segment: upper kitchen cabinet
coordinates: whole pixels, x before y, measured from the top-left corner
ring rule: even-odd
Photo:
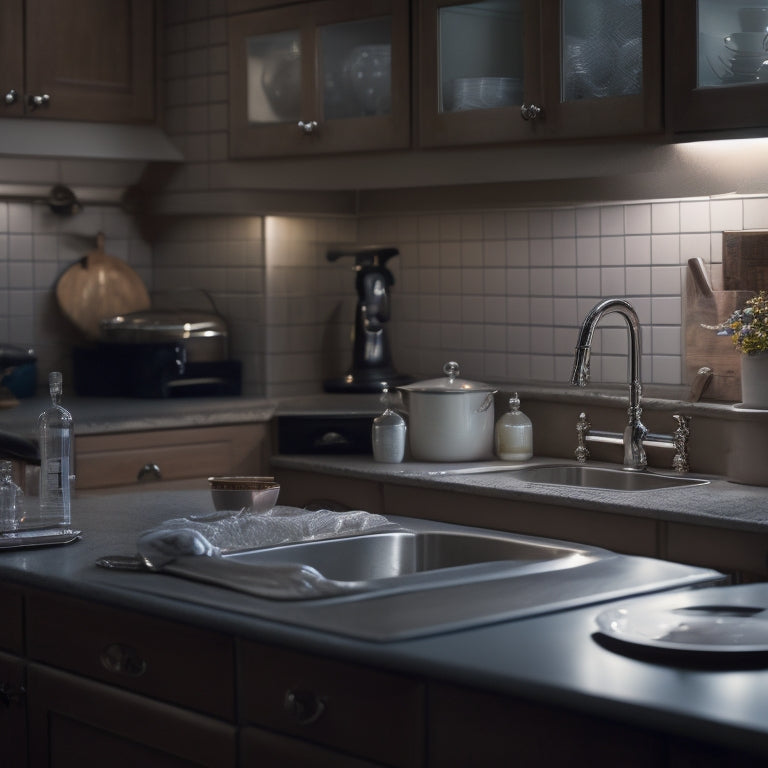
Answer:
[[[765,47],[768,28],[768,9],[748,0],[675,0],[666,4],[667,118],[670,130],[676,133],[768,127],[768,67]]]
[[[329,0],[229,17],[230,67],[230,156],[245,158],[402,148],[410,144],[410,107],[409,0]]]
[[[419,107],[419,144],[425,147],[510,142],[543,138],[597,137],[647,133],[661,130],[661,0],[478,0],[474,2],[451,0],[423,0],[419,5],[418,57]]]
[[[148,122],[154,118],[154,44],[155,34],[153,0],[124,0],[120,2],[105,2],[101,0],[4,0],[0,6],[0,77],[4,108],[0,115],[99,122],[133,123]]]

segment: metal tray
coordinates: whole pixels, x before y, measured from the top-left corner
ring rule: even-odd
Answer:
[[[82,531],[70,529],[23,529],[10,533],[0,533],[0,551],[4,550],[58,545],[71,543],[79,539]]]

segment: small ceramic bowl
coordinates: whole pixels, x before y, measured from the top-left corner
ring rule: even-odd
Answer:
[[[217,511],[235,511],[246,508],[254,512],[265,512],[274,507],[277,501],[280,489],[280,485],[271,477],[237,476],[217,476],[208,478],[213,502]]]

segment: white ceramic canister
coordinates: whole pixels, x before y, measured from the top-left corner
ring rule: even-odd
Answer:
[[[408,432],[411,457],[415,460],[426,461],[474,461],[492,458],[495,419],[494,400],[495,389],[487,384],[460,379],[458,363],[450,362],[443,367],[445,377],[418,382],[398,387],[403,394],[408,416]]]

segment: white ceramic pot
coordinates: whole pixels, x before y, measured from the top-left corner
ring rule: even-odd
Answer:
[[[757,409],[768,409],[768,351],[751,355],[741,354],[741,377],[742,407]]]
[[[496,390],[485,384],[459,379],[459,365],[451,361],[444,366],[445,378],[428,380],[398,387],[403,396],[408,416],[408,430],[411,458],[423,461],[474,461],[492,458],[495,417],[493,396]]]

